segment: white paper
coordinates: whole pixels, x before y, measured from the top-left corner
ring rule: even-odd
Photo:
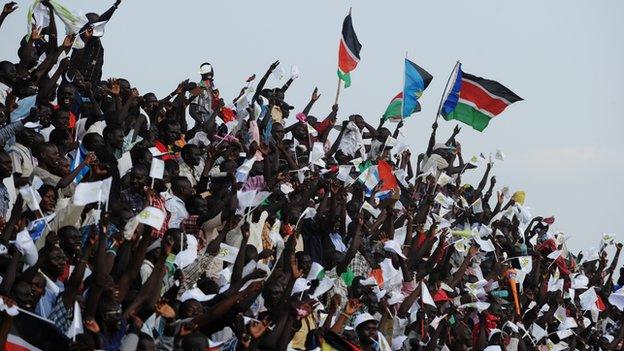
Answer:
[[[73,199],[73,205],[83,206],[92,203],[97,202],[101,202],[105,203],[109,201],[108,200],[112,183],[112,176],[104,180],[93,182],[82,182],[77,185],[74,192]]]
[[[164,222],[166,216],[164,212],[156,207],[148,206],[140,212],[138,216],[139,222],[152,227],[157,230],[161,229]]]
[[[131,168],[132,170],[132,161],[131,156],[129,151],[127,152],[126,152],[117,160],[118,164],[118,169],[121,177],[123,177]]]
[[[149,177],[156,179],[163,179],[164,172],[165,168],[165,163],[164,161],[157,158],[153,158],[151,164]]]

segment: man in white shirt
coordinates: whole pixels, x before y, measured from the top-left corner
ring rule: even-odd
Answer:
[[[8,61],[0,61],[0,103],[5,104],[7,95],[11,93],[13,85],[17,78],[17,71],[15,65]]]
[[[178,177],[174,177],[171,182],[171,190],[172,196],[166,200],[165,207],[170,212],[171,216],[169,223],[169,228],[179,228],[183,220],[189,216],[188,212],[185,205],[185,201],[191,196],[192,196],[194,191],[189,180],[184,177],[180,176]]]

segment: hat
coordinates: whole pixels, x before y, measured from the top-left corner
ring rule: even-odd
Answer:
[[[185,291],[180,298],[180,301],[183,302],[192,299],[196,300],[200,302],[205,302],[211,300],[217,295],[213,294],[207,295],[202,292],[199,288],[194,288]]]
[[[199,74],[202,75],[206,74],[213,73],[213,69],[211,65],[207,62],[200,65],[200,67]]]
[[[368,313],[365,312],[357,315],[354,322],[354,328],[356,328],[360,325],[364,323],[369,321],[373,321],[378,322],[373,316]]]
[[[406,259],[406,257],[402,252],[400,245],[397,241],[393,240],[389,240],[384,243],[384,249],[389,251],[393,251],[394,252],[401,257],[401,258]]]

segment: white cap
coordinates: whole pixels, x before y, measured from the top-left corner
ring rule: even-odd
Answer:
[[[200,65],[200,67],[199,74],[201,75],[208,74],[213,72],[213,68],[212,67],[209,63],[204,63]]]
[[[389,240],[384,243],[384,249],[389,251],[393,251],[398,255],[404,259],[406,259],[406,257],[402,252],[400,244],[397,241],[393,240]]]
[[[354,328],[356,328],[361,324],[369,321],[373,321],[378,322],[373,316],[368,313],[365,312],[357,315],[354,322]]]
[[[185,291],[180,298],[181,303],[182,302],[192,299],[196,300],[200,302],[205,302],[211,300],[217,295],[213,294],[207,295],[202,292],[199,288],[194,288]]]

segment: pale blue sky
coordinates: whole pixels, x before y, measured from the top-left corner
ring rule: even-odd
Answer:
[[[217,86],[228,100],[237,94],[246,77],[253,73],[261,76],[272,61],[279,59],[288,71],[293,63],[300,67],[303,76],[288,90],[287,101],[302,109],[315,85],[323,95],[312,114],[322,116],[328,112],[335,94],[337,51],[342,19],[352,5],[354,26],[363,46],[360,65],[352,75],[353,87],[342,91],[339,118],[358,112],[375,125],[388,102],[400,89],[402,82],[402,60],[407,50],[411,59],[435,76],[421,100],[423,111],[407,120],[404,132],[416,154],[424,150],[443,87],[455,61],[462,60],[464,71],[499,81],[525,99],[498,116],[482,134],[464,126],[460,137],[465,157],[501,149],[508,156],[505,161],[496,163],[494,169],[500,186],[509,185],[512,190],[524,189],[533,214],[556,215],[555,227],[574,237],[568,244],[573,250],[597,245],[602,232],[615,232],[624,241],[624,221],[620,221],[624,188],[621,183],[624,169],[623,113],[624,41],[620,38],[624,30],[624,2],[620,0],[535,0],[513,1],[488,0],[422,1],[199,1],[125,0],[109,24],[103,41],[106,52],[104,74],[128,78],[142,93],[153,91],[162,96],[170,92],[184,78],[197,78],[198,65],[207,60],[215,66]],[[15,60],[18,37],[26,31],[26,11],[29,1],[17,1],[21,8],[7,19],[1,30],[0,58]],[[113,2],[68,0],[64,2],[69,8],[102,12]],[[439,138],[446,139],[455,124],[440,120]]]

